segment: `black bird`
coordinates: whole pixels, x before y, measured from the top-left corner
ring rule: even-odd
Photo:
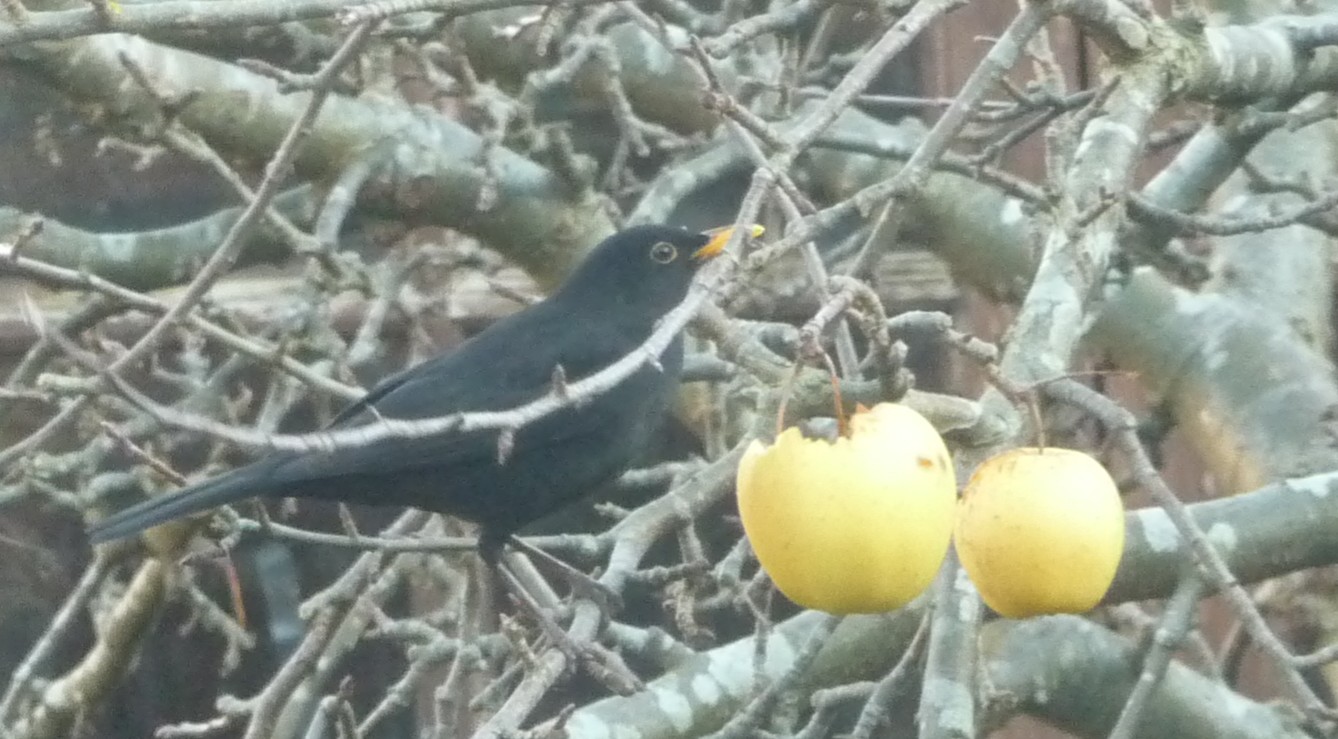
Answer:
[[[417,438],[393,437],[332,452],[275,452],[251,464],[177,492],[153,498],[97,522],[89,530],[93,544],[121,538],[176,518],[257,496],[311,498],[376,505],[405,506],[454,515],[480,524],[480,553],[492,565],[516,530],[612,482],[642,452],[676,392],[684,353],[680,335],[663,353],[658,368],[648,363],[614,388],[581,404],[565,407],[517,430],[509,454],[499,455],[498,431],[450,432]],[[724,248],[730,229],[701,234],[664,226],[639,226],[622,231],[601,242],[557,291],[545,300],[497,322],[455,349],[386,379],[334,418],[331,428],[358,426],[378,418],[421,419],[474,411],[498,411],[520,406],[550,392],[558,366],[571,382],[600,371],[637,348],[650,336],[660,319],[682,301],[699,266]]]

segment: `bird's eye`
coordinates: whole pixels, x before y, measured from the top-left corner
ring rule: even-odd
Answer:
[[[665,242],[658,242],[651,247],[650,254],[651,259],[660,264],[667,264],[675,260],[678,255],[678,251],[672,244]]]

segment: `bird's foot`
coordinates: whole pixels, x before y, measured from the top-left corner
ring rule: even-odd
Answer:
[[[594,601],[599,607],[606,620],[623,608],[621,596],[615,591],[584,572],[543,550],[528,544],[518,537],[512,536],[509,543],[516,549],[530,555],[535,561],[537,565],[545,567],[552,573],[566,582],[575,596]]]
[[[566,645],[558,647],[572,664],[580,665],[589,675],[618,695],[628,696],[645,689],[645,684],[630,668],[618,653],[594,641],[580,641],[573,639],[565,632],[559,632],[566,640]]]
[[[564,656],[570,669],[582,669],[620,695],[629,695],[644,688],[644,683],[635,675],[618,654],[595,642],[575,639],[554,620],[507,566],[503,565],[497,569],[503,583],[517,605],[529,617],[537,623],[541,631]],[[608,612],[600,605],[603,618],[607,620]]]

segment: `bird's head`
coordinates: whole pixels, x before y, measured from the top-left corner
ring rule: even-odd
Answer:
[[[612,235],[596,246],[559,290],[586,304],[606,306],[611,310],[634,310],[643,313],[653,321],[667,313],[683,300],[694,276],[701,266],[721,253],[731,235],[732,228],[716,229],[703,233],[662,225],[646,225],[632,227]],[[752,237],[761,236],[762,226],[752,226]]]

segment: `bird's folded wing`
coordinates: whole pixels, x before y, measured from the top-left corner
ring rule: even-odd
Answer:
[[[536,421],[503,441],[504,429],[496,428],[462,431],[453,430],[422,436],[389,436],[370,443],[345,446],[330,452],[290,455],[272,471],[276,482],[301,482],[352,476],[387,476],[415,470],[442,469],[482,463],[496,464],[509,454],[503,452],[503,445],[510,445],[512,454],[538,444],[561,446],[575,439],[596,434],[601,420],[595,414],[564,410]]]
[[[342,429],[364,425],[380,419],[420,420],[481,411],[504,411],[524,405],[551,392],[554,370],[560,365],[572,380],[606,368],[637,344],[611,336],[602,341],[552,342],[554,330],[572,330],[568,316],[549,321],[543,312],[536,312],[523,322],[513,324],[505,336],[484,332],[452,353],[441,355],[382,380],[366,396],[343,410],[329,426]],[[449,431],[420,437],[391,436],[368,444],[345,447],[329,453],[290,454],[272,473],[277,480],[301,481],[351,475],[372,475],[497,459],[502,429],[484,429],[470,432]],[[568,408],[529,424],[517,437],[561,446],[567,440],[598,433],[599,415]]]

